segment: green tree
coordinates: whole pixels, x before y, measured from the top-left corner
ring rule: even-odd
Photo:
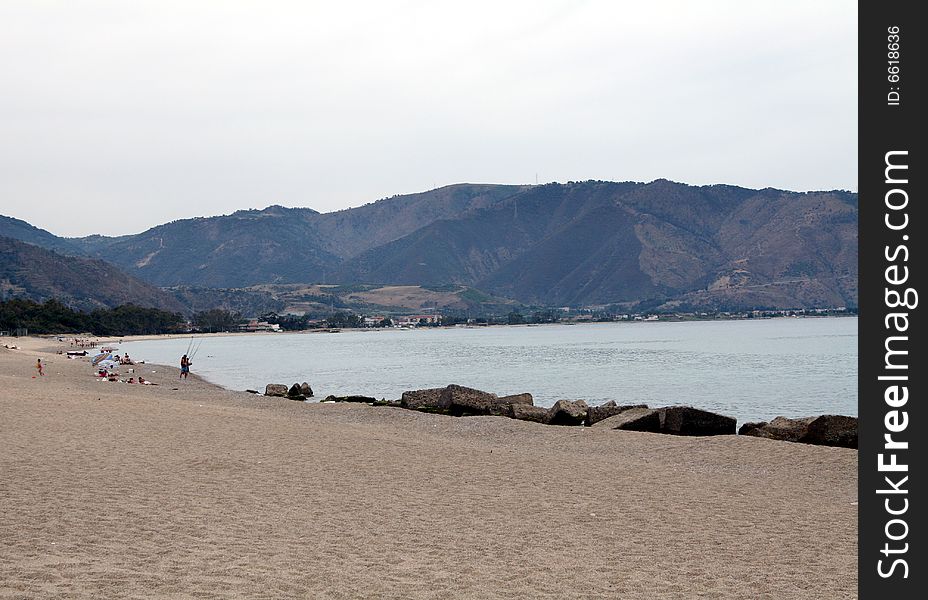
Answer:
[[[326,320],[329,327],[338,328],[354,328],[363,326],[363,319],[357,315],[345,312],[338,312],[330,316]]]
[[[193,323],[200,331],[209,332],[215,332],[230,331],[236,328],[238,324],[243,320],[239,313],[220,309],[211,309],[206,311],[196,313],[193,318]]]

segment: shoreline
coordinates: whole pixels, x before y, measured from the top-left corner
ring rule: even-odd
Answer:
[[[363,405],[301,403],[227,391],[195,378],[173,386],[178,370],[167,367],[159,386],[97,383],[85,362],[48,354],[48,377],[32,380],[35,349],[0,350],[0,411],[4,477],[0,490],[6,509],[0,515],[0,596],[64,595],[81,598],[124,596],[375,596],[391,598],[480,597],[683,597],[852,598],[856,593],[857,451],[733,436],[698,438],[547,426],[496,417],[452,417]]]
[[[526,598],[617,597],[640,600],[662,597],[854,598],[857,584],[857,451],[737,436],[698,438],[592,428],[556,427],[498,417],[454,417],[364,405],[304,403],[228,391],[197,378],[177,383],[177,368],[156,366],[157,387],[98,382],[85,362],[39,352],[46,340],[35,340],[22,350],[0,349],[0,464],[2,468],[0,526],[0,597],[61,595],[74,598],[160,596],[370,597],[428,599],[439,597]],[[49,359],[45,377],[33,379],[35,356]]]
[[[276,335],[377,332],[454,329],[517,328],[551,326],[605,325],[633,325],[646,324],[650,326],[656,323],[709,323],[725,321],[759,321],[779,319],[834,319],[859,318],[857,314],[836,314],[834,315],[822,315],[768,316],[751,319],[740,318],[692,319],[668,319],[653,321],[640,320],[616,321],[586,321],[549,323],[493,324],[442,325],[430,327],[397,328],[389,327],[325,328],[275,332],[265,331],[194,332],[184,333],[128,335],[124,336],[96,336],[90,333],[38,334],[20,337],[6,336],[0,338],[3,342],[25,339],[72,339],[76,337],[96,340],[99,344],[166,339],[179,339],[196,337],[278,336]]]
[[[722,341],[729,325],[715,324],[666,326],[658,329],[616,328],[595,324],[565,330],[553,326],[531,325],[507,326],[536,328],[507,331],[459,331],[455,328],[427,328],[417,332],[393,330],[393,337],[379,329],[346,330],[360,335],[375,332],[389,337],[307,338],[252,338],[253,345],[229,335],[225,343],[204,346],[206,358],[199,354],[201,375],[232,390],[252,389],[262,393],[270,382],[287,386],[307,380],[316,391],[316,401],[330,394],[338,396],[355,394],[397,400],[404,391],[444,386],[455,383],[503,395],[532,392],[537,406],[548,407],[562,399],[584,399],[591,407],[612,400],[620,404],[646,403],[650,406],[688,405],[737,418],[739,426],[748,422],[770,421],[777,416],[797,418],[829,414],[857,417],[855,394],[844,394],[844,387],[852,376],[845,367],[824,374],[827,390],[819,394],[783,395],[772,389],[741,380],[760,377],[765,381],[776,381],[782,370],[770,365],[753,376],[744,371],[716,395],[701,388],[684,388],[692,378],[683,378],[675,387],[649,382],[653,369],[646,365],[624,375],[619,382],[611,371],[600,383],[552,381],[550,387],[530,362],[516,361],[508,372],[494,373],[492,366],[476,361],[485,368],[475,371],[448,364],[448,370],[429,367],[444,357],[445,342],[456,348],[492,346],[504,351],[510,342],[518,345],[520,340],[566,340],[567,345],[585,340],[616,341],[618,352],[629,346],[638,348],[636,340],[671,340],[660,348],[693,353],[707,334]],[[852,347],[857,328],[855,321],[763,322],[731,324],[735,331],[759,338],[810,335],[819,347],[832,342],[818,335],[840,334],[843,338],[840,355],[828,359],[853,360]],[[133,357],[175,363],[187,342],[173,341],[164,345],[148,343],[129,352]],[[391,373],[375,371],[382,362],[365,350],[368,343],[388,351],[409,352],[415,356],[387,360]],[[370,376],[339,367],[343,358],[353,365],[351,347],[364,356],[374,370]],[[557,344],[544,351],[546,360],[557,359]],[[570,373],[585,373],[591,369],[572,362]],[[793,365],[806,354],[798,348],[783,350],[798,353],[788,364]],[[336,351],[339,358],[325,360],[328,347]],[[307,370],[303,354],[321,371]],[[278,348],[284,356],[271,360],[248,358],[279,355]],[[437,353],[430,350],[420,358],[418,349],[438,348]],[[778,351],[774,351],[767,364],[774,365]],[[165,338],[145,336],[146,341],[160,341]],[[691,361],[689,373],[699,365]]]

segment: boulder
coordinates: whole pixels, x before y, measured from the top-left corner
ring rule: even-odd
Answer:
[[[739,434],[744,435],[784,441],[799,442],[807,432],[809,425],[815,417],[802,418],[794,419],[782,417],[777,417],[770,422],[746,423],[739,429]]]
[[[621,413],[632,408],[647,408],[647,404],[623,405],[618,405],[613,399],[603,404],[589,407],[589,417],[587,425],[592,425],[598,422]]]
[[[327,402],[338,402],[361,403],[373,403],[377,402],[376,398],[357,395],[339,396],[329,395],[322,401]]]
[[[404,408],[429,412],[447,412],[448,406],[443,403],[442,394],[445,388],[433,388],[403,392],[400,402],[400,406]]]
[[[405,408],[428,412],[447,414],[455,416],[476,415],[489,415],[512,416],[513,405],[531,406],[533,401],[532,394],[525,393],[500,397],[495,394],[453,384],[443,388],[437,388],[409,391],[403,393],[399,405]]]
[[[265,394],[265,396],[285,397],[288,393],[288,389],[286,385],[280,384],[267,384]]]
[[[858,418],[836,415],[823,415],[814,419],[809,425],[808,430],[801,442],[818,445],[835,446],[849,448],[858,448]]]
[[[548,417],[548,409],[528,404],[512,404],[512,416],[514,419],[538,422],[541,423],[547,423]]]
[[[301,393],[301,389],[299,384],[295,383],[288,390],[286,396],[289,399],[297,401],[305,401],[306,397]]]
[[[736,433],[736,419],[688,406],[673,406],[659,409],[662,433],[678,435],[706,436],[711,435],[732,435]]]
[[[795,418],[777,417],[770,422],[746,423],[738,431],[742,435],[767,438],[776,440],[830,446],[836,446],[850,448],[857,448],[857,419],[853,417],[834,415],[824,415],[816,417]]]
[[[303,396],[308,397],[313,397],[313,391],[307,382],[300,383],[300,392]]]
[[[660,411],[656,409],[642,408],[631,408],[611,417],[605,419],[596,423],[594,427],[622,430],[640,431],[657,433],[661,431],[661,426]]]
[[[759,430],[769,423],[765,421],[761,421],[759,422],[747,422],[741,425],[741,426],[738,430],[738,434],[757,437],[765,437]]]
[[[495,394],[453,384],[444,389],[441,396],[441,404],[447,406],[449,413],[455,416],[476,415],[511,415],[511,404],[504,402]]]
[[[586,402],[582,400],[571,401],[569,400],[558,400],[548,411],[547,423],[553,425],[582,425],[587,421],[589,408]]]

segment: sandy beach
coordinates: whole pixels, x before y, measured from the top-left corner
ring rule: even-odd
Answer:
[[[2,339],[21,348],[0,352],[0,598],[641,598],[855,598],[857,591],[857,451],[734,436],[691,438],[590,428],[554,427],[496,417],[457,418],[368,405],[301,403],[224,390],[194,377],[179,382],[176,368],[139,364],[134,372],[160,385],[147,387],[94,379],[87,360],[67,360],[53,339]],[[37,356],[47,363],[44,377],[34,377]]]

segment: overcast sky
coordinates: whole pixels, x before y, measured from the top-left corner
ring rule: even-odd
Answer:
[[[0,211],[61,235],[135,233],[166,221],[278,204],[329,211],[458,182],[525,183],[592,179],[649,181],[661,177],[692,184],[722,183],[796,190],[857,189],[857,16],[855,1],[676,1],[377,2],[0,0]]]

